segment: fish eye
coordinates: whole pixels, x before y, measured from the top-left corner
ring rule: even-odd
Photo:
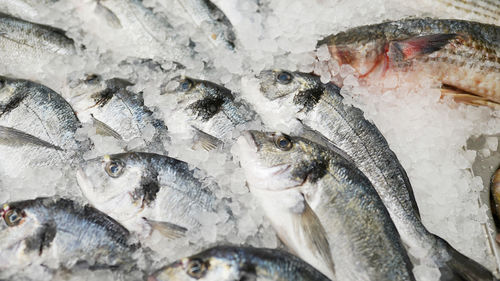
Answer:
[[[293,77],[292,76],[289,72],[283,71],[281,72],[280,72],[276,75],[276,79],[279,83],[283,84],[287,84],[291,82]]]
[[[20,214],[15,210],[7,210],[3,216],[6,223],[10,228],[19,224],[22,218],[22,215]]]
[[[287,151],[291,149],[293,145],[291,141],[287,136],[281,135],[275,138],[275,144],[280,150]]]
[[[188,275],[196,279],[200,279],[201,278],[205,275],[206,271],[206,266],[201,260],[197,259],[192,259],[194,260],[189,261],[186,271]]]
[[[123,172],[123,170],[125,166],[121,161],[115,160],[113,160],[106,163],[105,172],[111,177],[116,178],[120,176]]]
[[[193,84],[189,79],[184,79],[180,81],[179,88],[181,91],[185,92],[191,89]]]

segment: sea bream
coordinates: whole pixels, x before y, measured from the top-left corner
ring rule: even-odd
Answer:
[[[498,107],[500,102],[500,27],[492,25],[466,21],[423,18],[421,19],[407,19],[357,27],[327,37],[318,42],[318,46],[326,44],[333,60],[337,61],[339,65],[351,65],[358,73],[361,81],[369,85],[384,85],[386,80],[400,79],[399,83],[407,83],[421,75],[440,83],[443,95],[450,95],[457,101],[475,105],[486,105]],[[394,83],[390,81],[390,87],[394,87]],[[400,74],[406,75],[398,79]]]
[[[2,134],[0,136],[0,156],[3,160],[0,164],[0,170],[4,171],[6,175],[14,177],[30,167],[41,166],[59,166],[69,164],[78,160],[82,153],[87,147],[85,142],[80,142],[75,139],[75,135],[80,123],[71,106],[58,94],[52,90],[40,84],[25,80],[14,79],[0,76],[0,126]]]
[[[238,142],[241,150],[241,161],[251,193],[258,199],[280,238],[294,253],[334,280],[414,280],[411,264],[395,227],[385,207],[370,182],[355,165],[341,155],[327,148],[300,137],[292,137],[279,133],[267,133],[256,131],[244,132],[242,139]]]
[[[227,143],[231,143],[233,138],[233,131],[237,128],[241,130],[245,128],[249,125],[251,121],[259,122],[256,114],[245,102],[236,100],[234,95],[231,90],[209,81],[201,80],[183,76],[174,78],[169,84],[173,84],[175,89],[166,89],[164,95],[168,98],[173,98],[175,106],[171,108],[164,109],[170,113],[166,122],[171,132],[189,136],[194,139],[195,145],[201,147],[206,150],[210,150]]]
[[[215,212],[217,205],[217,199],[214,194],[217,184],[209,179],[196,177],[195,173],[201,173],[196,169],[190,169],[187,163],[173,158],[156,154],[144,153],[126,153],[122,154],[110,155],[86,161],[77,172],[77,179],[81,190],[86,199],[95,207],[111,216],[130,230],[138,233],[143,237],[148,237],[154,229],[168,237],[181,237],[187,230],[195,234],[201,227],[200,214]]]
[[[304,124],[323,135],[336,146],[345,152],[353,162],[368,178],[379,195],[388,211],[405,245],[412,250],[425,248],[430,250],[425,262],[432,264],[440,269],[441,275],[441,280],[452,280],[456,278],[462,278],[466,280],[491,280],[492,274],[482,266],[464,256],[455,250],[445,241],[429,232],[421,222],[417,206],[410,183],[405,171],[383,136],[373,123],[365,119],[361,110],[351,105],[344,104],[343,97],[340,93],[340,88],[331,83],[322,84],[319,77],[311,74],[281,70],[270,70],[260,73],[260,90],[262,94],[269,103],[268,108],[275,108],[270,105],[274,103],[279,104],[279,108],[284,108],[290,119],[281,122],[291,122],[297,119]],[[272,114],[283,116],[279,111]]]
[[[8,278],[14,274],[16,276],[23,272],[29,273],[28,267],[38,266],[45,269],[42,271],[64,267],[70,270],[77,265],[82,266],[85,262],[87,267],[126,267],[131,268],[133,264],[132,255],[140,246],[132,241],[129,231],[105,214],[92,207],[82,205],[74,201],[55,197],[48,197],[31,200],[12,202],[2,205],[0,211],[0,266],[0,278]]]
[[[147,281],[187,281],[191,280],[218,281],[255,280],[264,281],[286,281],[291,280],[314,281],[328,281],[329,279],[304,261],[284,251],[272,249],[231,246],[218,246],[206,250],[195,255],[178,260],[167,266],[158,270],[149,277]]]
[[[167,128],[162,120],[155,118],[152,111],[144,105],[144,101],[141,93],[134,93],[126,88],[133,85],[133,84],[125,80],[116,78],[107,80],[103,80],[99,75],[88,75],[84,78],[69,84],[69,93],[71,96],[69,100],[77,114],[78,118],[83,122],[92,123],[95,128],[97,133],[102,135],[111,136],[128,144],[132,143],[134,150],[138,150],[164,153],[166,152],[162,142],[168,139]]]

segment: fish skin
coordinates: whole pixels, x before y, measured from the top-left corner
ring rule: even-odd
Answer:
[[[187,163],[176,159],[161,155],[149,153],[130,152],[101,157],[83,162],[77,173],[77,181],[84,196],[92,205],[115,219],[130,230],[135,231],[143,237],[148,237],[152,229],[143,219],[167,222],[185,228],[189,231],[195,231],[200,228],[199,214],[215,211],[217,200],[213,192],[218,186],[209,179],[195,177],[195,173],[200,171],[196,169],[190,169]],[[120,173],[113,177],[107,171],[107,167],[117,164]]]
[[[172,131],[178,131],[183,132],[187,127],[192,126],[195,130],[190,133],[197,135],[197,130],[214,137],[224,143],[232,143],[232,135],[235,128],[245,126],[254,120],[259,120],[255,112],[246,104],[240,101],[236,101],[233,93],[228,89],[213,82],[186,77],[177,77],[170,81],[179,84],[175,89],[166,91],[163,95],[173,95],[177,101],[177,105],[172,114],[178,115],[187,123],[171,124],[167,123]],[[215,141],[214,146],[220,145]]]
[[[224,13],[214,4],[209,0],[177,0],[184,10],[191,18],[193,22],[197,27],[202,29],[207,35],[208,40],[216,47],[222,45],[231,50],[235,48],[236,37],[231,23]]]
[[[491,178],[490,187],[491,208],[494,220],[497,227],[498,229],[500,225],[499,219],[500,215],[500,169],[498,169],[493,175]]]
[[[332,59],[337,61],[339,65],[349,64],[357,70],[364,83],[371,84],[379,83],[387,78],[404,73],[417,73],[433,78],[446,87],[450,87],[493,102],[500,103],[500,30],[499,26],[459,20],[448,20],[425,18],[406,19],[378,24],[356,27],[337,34],[328,36],[318,42],[318,46],[325,44],[328,46]],[[433,36],[448,36],[447,40],[440,42],[432,41]],[[415,53],[415,56],[405,57],[405,52]],[[405,83],[410,82],[405,78]]]
[[[297,113],[291,118],[298,118],[302,123],[324,135],[336,146],[347,153],[355,164],[368,178],[379,195],[388,211],[399,233],[404,244],[411,249],[429,248],[428,262],[438,267],[441,273],[441,280],[453,280],[458,277],[467,280],[493,280],[493,274],[474,261],[464,256],[455,250],[445,241],[429,232],[421,222],[414,196],[406,173],[385,139],[374,124],[365,119],[361,110],[350,105],[344,104],[339,88],[333,84],[322,84],[318,76],[297,72],[285,72],[290,75],[291,79],[285,83],[278,82],[278,74],[283,74],[282,70],[263,71],[260,75],[260,88],[263,95],[268,99],[296,109]]]
[[[52,145],[60,148],[59,150],[49,149],[45,147],[26,145],[14,147],[2,145],[0,152],[2,159],[11,159],[8,165],[0,165],[10,174],[16,174],[29,167],[36,166],[55,166],[80,160],[81,155],[87,148],[88,143],[75,141],[75,133],[81,124],[70,105],[58,94],[47,87],[30,81],[10,78],[0,76],[0,126],[9,127],[35,137]]]
[[[7,203],[9,210],[15,210],[22,218],[20,222],[11,226],[7,225],[5,219],[0,217],[0,243],[2,262],[0,266],[0,277],[4,278],[17,273],[15,268],[39,265],[50,268],[53,263],[53,254],[59,258],[60,265],[70,269],[79,262],[88,262],[89,266],[113,267],[130,265],[133,261],[132,255],[140,246],[131,242],[129,231],[105,214],[87,205],[83,205],[71,200],[54,197],[47,197],[30,200]]]
[[[321,281],[327,281],[329,279],[311,266],[295,256],[283,251],[273,249],[230,246],[218,246],[206,250],[190,257],[184,258],[158,270],[149,277],[148,281],[178,281],[199,280],[224,281],[241,280],[284,281],[288,280]],[[198,264],[202,264],[201,278],[192,277],[187,273],[188,269]]]
[[[70,83],[70,91],[73,95],[69,100],[76,112],[79,119],[83,122],[92,122],[97,127],[103,130],[102,134],[115,137],[120,140],[127,142],[137,139],[142,139],[142,145],[138,148],[134,146],[134,151],[139,149],[146,151],[166,153],[163,142],[168,140],[168,130],[163,121],[154,117],[152,111],[144,105],[144,100],[141,93],[134,93],[126,88],[134,84],[124,80],[116,78],[104,80],[99,76],[95,75],[88,75],[86,78]],[[154,135],[145,137],[144,130],[154,130]]]
[[[318,218],[325,231],[334,265],[335,280],[415,280],[412,273],[412,266],[390,216],[370,182],[355,165],[335,152],[302,137],[292,137],[279,133],[247,131],[240,144],[243,148],[241,164],[246,173],[251,192],[267,192],[268,200],[280,203],[279,197],[290,196],[291,191],[297,195],[294,207],[282,205],[291,212],[301,212],[302,204],[309,206]],[[286,140],[290,146],[280,149],[280,143]],[[259,170],[262,175],[269,171],[265,176],[257,175]],[[311,264],[316,265],[313,261],[305,259]],[[317,231],[310,236],[320,235]],[[277,172],[277,167],[285,167]],[[267,213],[268,217],[275,215]],[[258,199],[264,198],[260,194]],[[299,248],[292,245],[292,249]]]

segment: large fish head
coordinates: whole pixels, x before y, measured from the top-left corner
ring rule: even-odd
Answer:
[[[83,162],[77,172],[77,180],[80,188],[83,194],[92,205],[103,212],[119,220],[127,220],[135,215],[143,209],[142,195],[137,192],[140,188],[146,173],[146,169],[145,165],[137,155],[133,153],[124,153],[122,154],[108,155]]]
[[[305,139],[297,137],[291,137],[282,133],[251,131],[245,131],[238,141],[240,152],[240,158],[241,164],[245,172],[248,183],[255,188],[270,190],[282,190],[289,189],[300,186],[308,179],[315,179],[324,175],[326,168],[326,162],[317,146]]]
[[[222,110],[225,99],[233,99],[231,92],[227,89],[209,81],[195,79],[183,76],[181,77],[177,77],[173,79],[177,86],[174,90],[168,91],[166,93],[175,95],[178,106],[188,112],[191,117],[206,121],[210,119]]]
[[[295,72],[279,69],[272,70],[263,70],[258,76],[261,92],[267,99],[272,100],[292,95],[295,96],[298,94],[316,89],[322,89],[323,85],[318,77],[307,73]]]
[[[196,280],[213,281],[236,280],[243,280],[245,279],[240,272],[239,268],[240,266],[233,253],[228,253],[225,251],[219,251],[218,248],[213,248],[190,257],[183,258],[167,266],[162,268],[151,275],[148,279],[148,281],[192,281]]]
[[[352,66],[362,77],[373,73],[374,71],[379,70],[385,65],[387,56],[385,56],[388,50],[387,42],[381,33],[367,33],[363,35],[363,30],[359,30],[355,28],[346,32],[342,32],[326,38],[318,43],[319,46],[326,44],[332,59],[336,61],[339,66],[346,64]]]
[[[0,207],[0,271],[6,271],[14,267],[26,265],[33,262],[37,257],[41,255],[44,249],[52,240],[55,235],[55,228],[50,227],[50,214],[44,213],[37,208],[33,208],[33,200],[7,203]],[[47,235],[47,243],[43,244],[41,240],[43,235]]]

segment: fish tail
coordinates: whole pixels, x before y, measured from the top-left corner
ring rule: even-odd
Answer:
[[[453,280],[476,281],[487,281],[498,280],[493,273],[477,262],[467,257],[456,250],[444,240],[438,237],[437,238],[441,254],[439,255],[441,260],[438,262],[441,275],[440,280],[443,281]]]

